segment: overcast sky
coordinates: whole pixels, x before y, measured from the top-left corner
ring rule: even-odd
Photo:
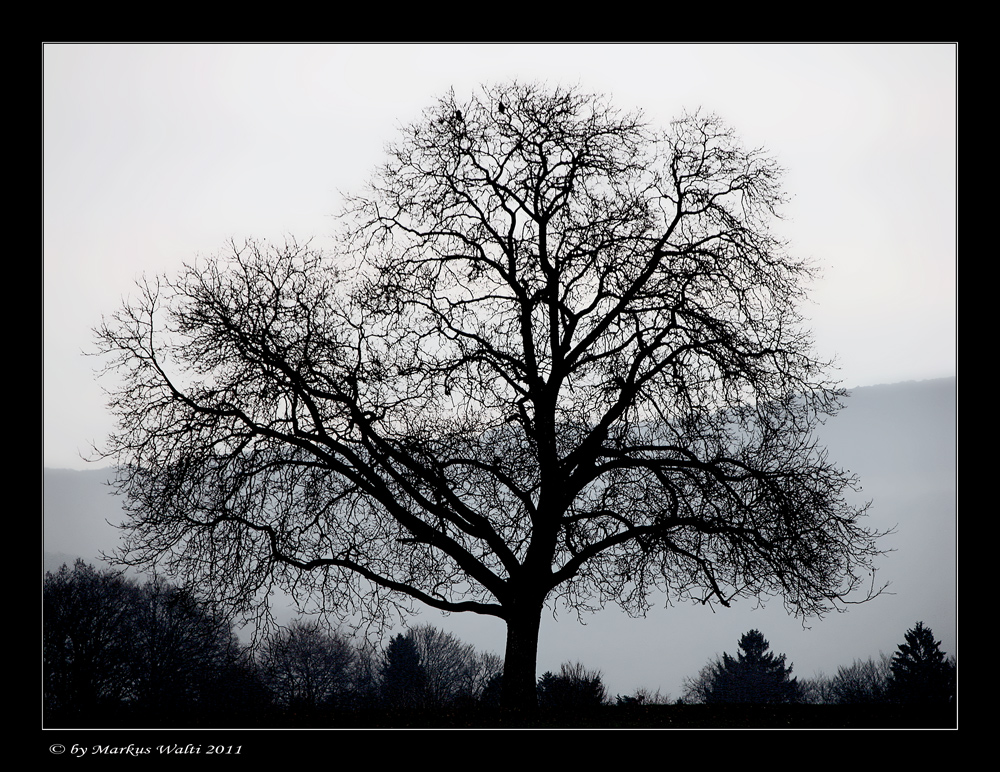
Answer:
[[[378,163],[396,130],[452,87],[465,96],[480,83],[514,79],[567,83],[610,94],[621,108],[640,108],[656,126],[697,107],[720,114],[750,145],[766,147],[787,170],[786,189],[792,197],[782,228],[798,254],[811,258],[823,271],[807,308],[821,355],[837,358],[844,385],[850,387],[955,374],[956,48],[950,45],[491,45],[49,45],[45,47],[44,269],[45,465],[83,469],[79,454],[109,430],[100,390],[91,373],[96,362],[81,355],[93,345],[91,330],[131,291],[137,276],[175,270],[181,262],[222,249],[229,238],[314,238],[320,246],[332,232],[340,193],[358,189]]]
[[[515,79],[574,85],[611,95],[619,108],[640,109],[654,126],[699,108],[722,116],[749,145],[766,147],[786,170],[785,189],[792,198],[780,228],[796,254],[812,259],[823,270],[807,309],[821,356],[838,359],[843,386],[854,387],[956,374],[956,54],[953,45],[555,45],[351,45],[46,45],[44,54],[44,466],[86,469],[80,456],[111,429],[93,372],[98,362],[81,354],[93,348],[92,330],[104,315],[113,313],[141,275],[175,271],[183,261],[221,250],[229,239],[294,237],[324,246],[333,229],[341,192],[355,191],[375,168],[396,131],[452,87],[464,97],[479,84]]]

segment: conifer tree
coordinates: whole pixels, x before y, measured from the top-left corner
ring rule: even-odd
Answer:
[[[891,661],[891,672],[888,684],[888,694],[891,701],[906,704],[929,706],[934,705],[946,705],[954,701],[955,693],[955,667],[953,662],[946,660],[945,654],[940,648],[940,641],[935,641],[931,629],[918,622],[916,626],[905,633],[905,643],[900,644]]]
[[[797,679],[791,677],[792,665],[785,666],[785,654],[776,655],[768,651],[769,643],[758,630],[751,630],[743,635],[739,643],[740,651],[735,659],[725,652],[722,659],[710,668],[704,698],[707,703],[785,703],[799,701],[800,689]]]
[[[403,708],[414,708],[423,707],[426,701],[427,687],[427,677],[416,643],[412,637],[397,634],[390,642],[386,650],[382,671],[382,692],[384,700],[389,706]]]

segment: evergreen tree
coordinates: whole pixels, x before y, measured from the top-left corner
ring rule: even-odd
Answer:
[[[382,694],[384,702],[391,707],[410,708],[424,707],[427,699],[427,677],[416,642],[412,637],[398,634],[390,641],[385,653],[382,670]]]
[[[723,658],[708,669],[706,686],[704,690],[704,701],[710,703],[779,703],[798,702],[801,692],[797,679],[790,677],[792,665],[785,666],[785,654],[776,655],[768,651],[769,643],[758,630],[751,630],[743,635],[739,643],[740,651],[735,659],[724,652]]]
[[[916,626],[905,633],[905,643],[900,644],[891,661],[891,671],[888,682],[888,696],[891,701],[906,704],[929,706],[934,705],[947,705],[953,702],[955,697],[955,666],[953,661],[946,660],[945,654],[940,648],[940,641],[935,641],[931,629],[918,622]]]

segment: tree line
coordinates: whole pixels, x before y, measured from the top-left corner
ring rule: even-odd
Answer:
[[[109,569],[98,570],[78,559],[74,566],[47,573],[44,582],[44,702],[47,719],[63,723],[127,713],[148,718],[187,716],[190,720],[226,715],[230,721],[257,722],[274,712],[297,717],[340,711],[422,711],[500,708],[503,685],[503,658],[482,651],[427,623],[395,635],[382,650],[313,621],[298,619],[266,636],[254,650],[238,641],[232,622],[192,591],[155,577],[141,582]],[[760,631],[751,630],[740,639],[738,655],[718,657],[687,682],[679,703],[775,703],[952,705],[955,699],[955,660],[944,655],[929,628],[918,622],[894,655],[841,667],[835,676],[798,681],[784,655],[773,654]],[[535,681],[539,708],[577,713],[609,705],[628,706],[666,704],[670,699],[640,688],[632,695],[609,696],[600,671],[565,662],[557,673],[545,672]]]
[[[205,714],[265,712],[274,708],[293,712],[374,708],[432,709],[474,705],[489,699],[490,688],[496,692],[503,661],[495,654],[478,652],[474,647],[430,625],[417,626],[391,639],[383,652],[314,621],[298,619],[264,637],[256,648],[240,643],[231,621],[194,593],[156,577],[142,582],[110,569],[98,570],[79,559],[74,566],[47,573],[44,582],[44,704],[47,715],[63,718],[124,710],[143,715],[169,715],[193,711]]]
[[[906,632],[904,641],[892,655],[880,654],[879,659],[856,660],[850,665],[840,667],[832,677],[821,675],[802,681],[792,675],[793,668],[784,655],[769,652],[770,644],[757,629],[749,631],[739,640],[739,651],[735,657],[726,653],[708,663],[697,676],[686,680],[681,701],[690,704],[758,703],[866,705],[891,704],[933,708],[953,706],[956,700],[957,666],[955,657],[947,657],[930,629],[920,622]]]

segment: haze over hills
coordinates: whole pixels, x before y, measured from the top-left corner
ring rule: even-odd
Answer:
[[[956,378],[948,378],[853,389],[845,409],[821,428],[820,435],[834,461],[860,476],[863,488],[857,500],[872,500],[868,525],[881,530],[896,527],[883,546],[894,551],[881,561],[876,583],[890,582],[889,594],[803,627],[800,621],[788,616],[777,599],[760,609],[745,601],[725,610],[686,605],[664,609],[661,599],[644,619],[631,619],[611,608],[585,618],[583,627],[568,610],[543,617],[537,673],[558,669],[561,662],[576,661],[603,671],[609,694],[630,693],[640,686],[679,697],[683,678],[693,677],[710,658],[725,651],[735,654],[738,637],[752,627],[761,630],[775,652],[786,653],[798,676],[805,679],[821,671],[832,675],[838,666],[883,652],[891,653],[918,620],[931,627],[946,653],[957,654],[957,518]],[[118,500],[104,483],[111,475],[108,469],[86,470],[44,469],[44,568],[51,571],[79,556],[96,565],[100,552],[110,552],[118,543],[119,533],[111,524],[123,520]],[[504,629],[499,621],[468,615],[442,616],[426,611],[414,621],[436,624],[483,650],[503,652]]]

